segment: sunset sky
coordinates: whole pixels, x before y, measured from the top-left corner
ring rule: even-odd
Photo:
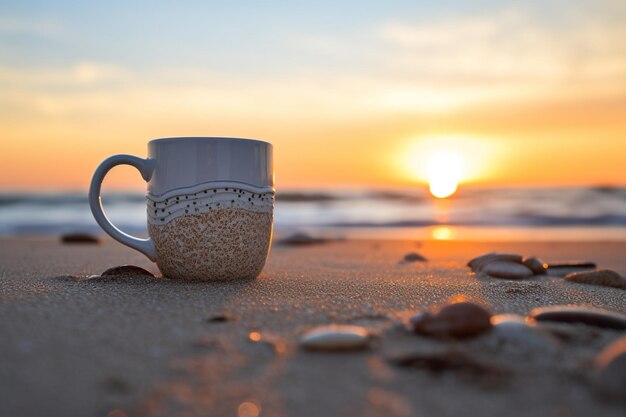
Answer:
[[[461,183],[502,186],[626,184],[626,1],[377,1],[234,1],[230,2],[26,1],[0,3],[0,189],[11,190],[85,189],[97,164],[110,154],[125,153],[146,156],[146,143],[153,138],[172,136],[228,136],[264,139],[274,143],[277,187],[369,186],[386,187],[418,185],[428,181],[429,168],[441,153],[452,153]],[[106,184],[113,188],[145,188],[139,175],[130,168],[119,168]]]

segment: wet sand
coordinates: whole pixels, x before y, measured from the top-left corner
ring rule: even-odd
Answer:
[[[476,278],[464,265],[471,257],[493,250],[540,256],[545,261],[580,259],[626,274],[626,243],[486,243],[383,241],[349,241],[302,247],[274,246],[265,270],[259,280],[234,283],[188,283],[139,277],[95,282],[78,282],[62,276],[97,274],[115,265],[132,264],[157,272],[155,266],[138,253],[107,239],[102,245],[64,245],[52,238],[0,238],[0,415],[129,416],[468,416],[623,416],[624,406],[596,395],[589,384],[589,365],[595,354],[625,333],[579,325],[567,325],[558,349],[542,351],[521,346],[496,347],[489,334],[465,341],[445,342],[408,334],[396,325],[414,311],[443,303],[450,297],[460,293],[486,302],[495,313],[525,314],[535,307],[560,304],[580,304],[626,313],[626,290],[565,282],[554,276],[517,281]],[[367,351],[330,353],[302,351],[297,344],[298,335],[312,326],[331,323],[361,324],[379,335]],[[477,370],[449,367],[399,367],[391,360],[400,353],[412,351],[437,355],[452,351],[470,356],[485,366]],[[417,252],[428,258],[429,262],[399,263],[408,252]]]

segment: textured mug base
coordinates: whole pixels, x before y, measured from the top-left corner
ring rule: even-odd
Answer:
[[[239,208],[223,208],[204,213],[189,214],[176,218],[163,225],[148,224],[150,237],[154,240],[157,256],[157,264],[164,276],[174,279],[204,281],[254,279],[262,272],[271,245],[273,212],[251,211]]]

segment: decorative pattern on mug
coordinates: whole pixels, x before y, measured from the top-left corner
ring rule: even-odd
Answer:
[[[253,279],[261,273],[271,244],[272,233],[273,213],[226,207],[199,214],[190,214],[179,217],[166,224],[148,224],[149,232],[154,241],[157,257],[157,265],[164,275],[173,279],[206,280]]]
[[[224,186],[216,187],[215,184],[208,183],[198,191],[198,186],[191,187],[194,192],[190,193],[186,190],[180,190],[174,196],[170,192],[166,198],[147,195],[148,204],[147,211],[149,224],[160,225],[165,224],[179,217],[192,214],[200,214],[227,208],[241,209],[256,212],[272,213],[274,203],[274,191],[268,191],[251,186],[235,183],[231,186]]]

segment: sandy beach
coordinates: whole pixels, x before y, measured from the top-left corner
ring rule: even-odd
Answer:
[[[0,138],[0,417],[626,417],[626,47],[626,1],[598,1],[292,2],[82,2],[3,1],[0,19]]]
[[[500,346],[490,333],[462,341],[443,341],[411,334],[399,326],[411,313],[441,304],[458,293],[482,301],[496,313],[527,314],[532,308],[572,303],[626,313],[626,290],[566,282],[561,278],[548,276],[517,281],[475,277],[464,264],[472,257],[491,250],[537,256],[548,262],[575,259],[592,261],[626,275],[626,242],[590,243],[509,243],[381,241],[342,241],[299,247],[274,245],[263,275],[253,282],[192,283],[142,277],[77,282],[67,275],[95,275],[115,265],[134,264],[158,273],[156,267],[140,254],[107,239],[101,245],[64,245],[54,238],[1,238],[0,243],[0,415],[5,416],[327,416],[592,416],[624,416],[624,405],[602,398],[590,387],[590,366],[595,354],[625,333],[577,324],[555,326],[562,336],[553,350],[528,345]],[[358,352],[327,353],[303,351],[298,345],[298,335],[315,325],[339,323],[363,325],[376,335],[369,349]],[[413,351],[442,356],[452,351],[471,357],[481,367],[400,367],[392,358]],[[400,263],[408,252],[419,252],[428,262]]]

